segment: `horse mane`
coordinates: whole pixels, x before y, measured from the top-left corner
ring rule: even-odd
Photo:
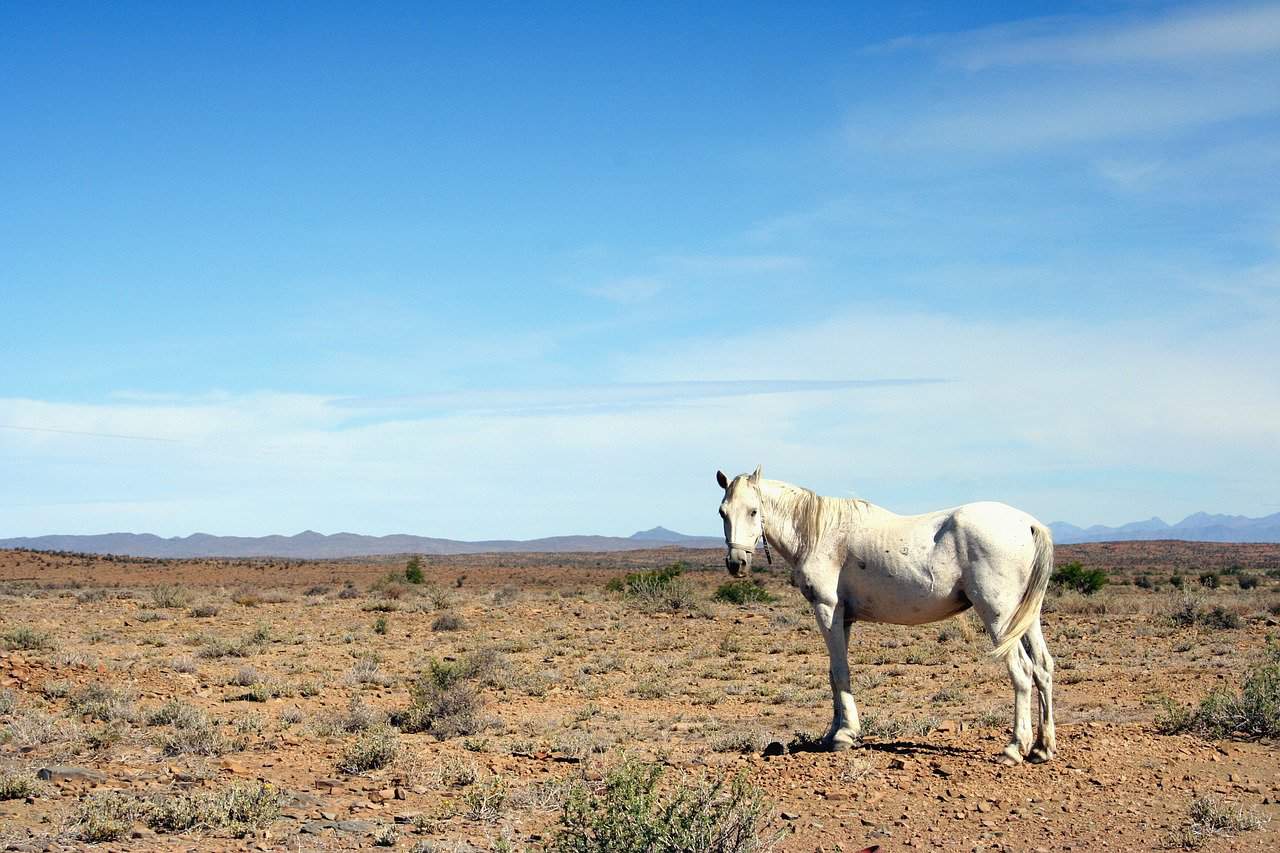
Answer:
[[[862,499],[821,496],[809,489],[791,484],[783,483],[773,500],[773,514],[787,517],[800,535],[802,549],[806,550],[820,542],[829,529],[854,527],[870,504]]]

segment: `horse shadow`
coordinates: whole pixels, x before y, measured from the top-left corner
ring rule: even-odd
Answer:
[[[942,744],[901,740],[894,741],[863,741],[855,746],[853,750],[867,750],[887,753],[903,757],[932,756],[967,757],[980,753],[977,748],[953,746]],[[786,754],[829,752],[819,739],[809,738],[798,738],[786,745]]]

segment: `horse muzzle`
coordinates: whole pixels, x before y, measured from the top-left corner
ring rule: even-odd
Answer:
[[[739,548],[734,547],[729,549],[725,562],[729,574],[734,577],[741,577],[749,571],[752,553]]]

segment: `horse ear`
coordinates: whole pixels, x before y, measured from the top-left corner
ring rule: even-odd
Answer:
[[[760,481],[762,474],[762,466],[758,465],[755,470],[751,476],[752,482],[757,483]]]
[[[716,476],[717,482],[721,488],[727,490],[728,486],[728,480],[725,474],[721,471],[717,469]]]

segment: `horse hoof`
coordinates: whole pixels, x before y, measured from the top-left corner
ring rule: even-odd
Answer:
[[[1053,757],[1052,753],[1041,747],[1036,747],[1031,750],[1027,757],[1027,761],[1038,764],[1050,761]]]
[[[1023,758],[1019,749],[1016,745],[1009,745],[1003,752],[996,756],[996,762],[1004,766],[1016,766],[1022,763]]]
[[[852,749],[854,745],[854,741],[847,739],[842,738],[838,739],[832,739],[828,745],[829,752],[837,752],[846,751]]]

